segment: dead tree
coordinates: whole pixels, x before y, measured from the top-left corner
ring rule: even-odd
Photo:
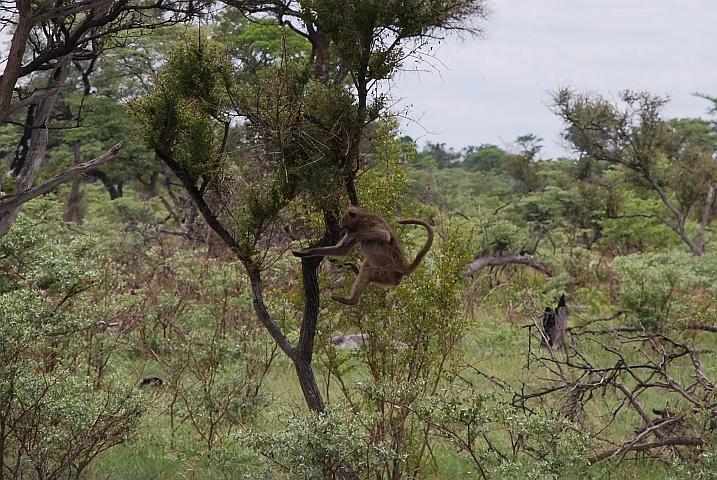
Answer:
[[[563,344],[566,355],[555,356],[552,349],[529,349],[527,366],[531,379],[516,390],[511,404],[530,415],[543,411],[554,411],[571,422],[563,428],[588,436],[597,448],[586,460],[591,463],[612,459],[621,461],[633,452],[658,459],[692,461],[698,459],[700,447],[707,444],[717,423],[717,385],[703,370],[700,357],[714,352],[698,350],[677,331],[670,334],[649,332],[638,326],[612,326],[623,311],[611,317],[584,322],[570,329],[571,342]],[[559,311],[563,302],[559,302],[554,322],[558,324]],[[663,402],[658,409],[653,402],[657,397]],[[632,422],[632,429],[626,430],[623,425],[627,421]],[[595,415],[602,410],[605,415]]]

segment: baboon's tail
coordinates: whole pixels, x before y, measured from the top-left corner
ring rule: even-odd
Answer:
[[[418,253],[414,261],[409,265],[403,275],[411,275],[417,270],[421,262],[429,250],[432,244],[434,236],[433,229],[430,224],[422,220],[410,218],[397,221],[400,224],[411,224],[423,226],[427,230],[428,236],[427,240],[423,248]]]

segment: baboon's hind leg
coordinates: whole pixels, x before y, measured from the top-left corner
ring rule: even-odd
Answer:
[[[341,303],[348,305],[356,305],[358,302],[364,290],[368,285],[371,282],[370,267],[366,267],[364,263],[359,271],[358,275],[351,288],[350,296],[347,298],[336,296],[332,296],[332,299]]]
[[[385,287],[392,287],[399,284],[403,276],[401,273],[391,269],[371,266],[365,266],[365,263],[361,268],[357,277],[352,286],[350,297],[346,298],[335,296],[331,297],[337,301],[349,305],[356,305],[368,284],[372,282]]]

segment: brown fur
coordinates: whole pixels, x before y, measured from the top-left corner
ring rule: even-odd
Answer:
[[[345,212],[341,220],[341,225],[348,232],[336,246],[312,248],[298,252],[293,252],[296,257],[321,256],[345,256],[358,242],[363,256],[363,262],[351,289],[351,295],[347,298],[332,296],[334,300],[349,305],[357,304],[363,291],[370,282],[386,287],[398,285],[404,276],[413,274],[431,247],[433,240],[433,229],[427,222],[417,219],[399,220],[399,224],[413,224],[420,225],[427,229],[428,238],[425,244],[412,263],[408,263],[401,245],[395,233],[382,217],[351,205]]]

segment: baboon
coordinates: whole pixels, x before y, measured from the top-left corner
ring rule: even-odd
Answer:
[[[397,286],[404,276],[414,274],[433,243],[433,229],[427,222],[417,219],[402,219],[397,223],[420,225],[427,229],[428,237],[425,245],[418,253],[414,261],[409,264],[396,234],[382,217],[354,206],[349,206],[343,215],[340,224],[347,232],[336,246],[311,248],[293,252],[296,257],[323,256],[345,256],[358,242],[363,256],[363,261],[348,298],[332,296],[332,299],[347,305],[356,305],[365,288],[372,282],[385,287]]]
[[[543,322],[544,344],[553,349],[560,348],[563,344],[567,325],[568,313],[564,294],[559,298],[558,306],[554,309],[550,307],[546,307],[543,318]]]

